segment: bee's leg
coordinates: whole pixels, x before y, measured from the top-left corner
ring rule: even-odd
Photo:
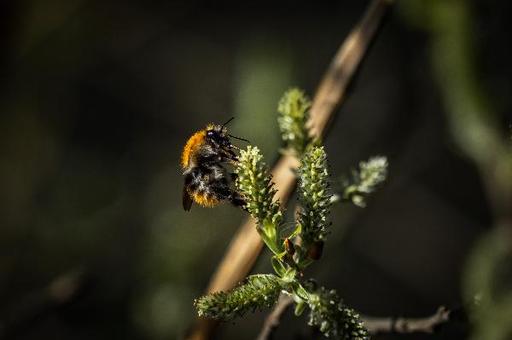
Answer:
[[[237,207],[241,207],[242,209],[247,210],[246,207],[246,202],[242,196],[237,192],[236,191],[232,191],[230,196],[228,198],[233,205]]]
[[[220,157],[219,161],[222,163],[231,164],[229,165],[235,166],[238,162],[238,158],[226,157],[222,156],[224,157]]]
[[[231,150],[227,150],[223,148],[217,148],[215,149],[210,146],[205,146],[200,152],[198,156],[197,162],[207,168],[216,168],[220,166],[220,164],[225,163],[236,164],[237,160],[237,155],[233,152]]]
[[[238,155],[231,149],[230,148],[228,152],[230,156],[230,159],[235,162],[238,162]]]
[[[235,164],[238,162],[238,156],[232,151],[234,150],[223,148],[221,154],[221,161],[224,162],[228,163]]]
[[[244,208],[246,204],[242,196],[236,191],[230,188],[229,184],[225,177],[222,177],[217,180],[211,184],[211,190],[218,200],[227,200],[231,202],[235,206]]]

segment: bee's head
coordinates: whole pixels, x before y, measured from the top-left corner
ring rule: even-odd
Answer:
[[[249,142],[248,140],[238,137],[229,134],[227,130],[226,126],[230,121],[234,119],[234,116],[225,123],[221,125],[215,124],[209,124],[206,129],[206,137],[209,142],[210,143],[217,147],[221,147],[231,149],[238,149],[238,147],[234,146],[231,142],[230,138],[233,138],[247,142]]]
[[[213,124],[209,124],[206,129],[206,137],[208,141],[212,144],[216,146],[225,147],[231,147],[231,142],[229,136],[227,132],[227,128],[223,125]]]

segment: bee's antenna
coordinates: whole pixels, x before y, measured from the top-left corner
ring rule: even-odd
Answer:
[[[247,142],[248,143],[250,143],[250,141],[246,139],[234,136],[230,134],[227,135],[235,139]]]
[[[232,117],[221,126],[224,127],[236,117]]]

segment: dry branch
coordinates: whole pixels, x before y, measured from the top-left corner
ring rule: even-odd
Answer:
[[[381,317],[375,317],[363,316],[363,321],[368,330],[373,334],[382,333],[398,333],[402,334],[423,332],[421,333],[432,333],[437,326],[448,321],[450,317],[450,311],[441,305],[433,315],[421,318],[403,318]]]
[[[435,313],[429,316],[420,318],[405,318],[361,316],[365,326],[371,334],[386,333],[397,333],[401,334],[416,333],[432,333],[437,326],[449,321],[451,311],[442,306],[440,306]],[[257,340],[269,340],[273,332],[279,324],[282,315],[293,302],[292,298],[286,295],[282,295],[273,310],[266,319]]]
[[[258,334],[257,340],[264,340],[269,339],[272,333],[278,326],[280,322],[280,319],[282,315],[292,303],[293,301],[292,297],[288,295],[281,294],[277,304],[273,309],[271,313],[269,314],[265,320],[262,328],[259,335]]]

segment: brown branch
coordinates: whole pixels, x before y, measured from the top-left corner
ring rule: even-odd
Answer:
[[[283,294],[282,293],[278,301],[278,302],[272,311],[265,320],[261,331],[256,340],[265,340],[269,339],[272,333],[278,326],[280,322],[281,315],[286,311],[288,307],[292,304],[293,300],[291,296]]]
[[[421,318],[402,318],[380,317],[363,316],[362,318],[365,325],[371,334],[383,333],[399,333],[403,334],[410,333],[432,333],[437,326],[450,320],[450,311],[443,306],[441,306],[433,315]]]
[[[322,137],[328,124],[332,119],[335,109],[340,106],[345,97],[347,87],[376,33],[384,15],[392,2],[392,0],[373,0],[361,21],[353,29],[339,49],[321,82],[312,103],[308,127],[312,136]],[[257,232],[254,220],[248,219],[240,227],[237,233],[233,238],[222,260],[212,278],[206,291],[208,293],[229,290],[246,276],[253,266],[262,248],[262,242]],[[285,205],[294,188],[296,180],[293,170],[298,167],[299,161],[291,155],[283,155],[272,170],[273,180],[278,191],[275,198]],[[187,336],[188,340],[198,340],[207,339],[217,323],[213,320],[199,319]]]
[[[338,50],[324,76],[318,88],[311,107],[311,119],[308,125],[312,136],[321,137],[324,133],[328,124],[332,119],[335,109],[341,105],[345,98],[347,88],[353,76],[365,54],[370,44],[375,37],[384,16],[387,12],[394,0],[373,0],[367,9],[362,19],[352,30]]]
[[[402,334],[415,333],[432,333],[436,327],[449,321],[451,311],[442,306],[432,315],[421,318],[403,318],[383,317],[363,316],[361,317],[366,327],[371,334],[386,333],[398,333]],[[292,303],[293,299],[287,295],[281,295],[279,300],[271,313],[267,316],[257,340],[265,340],[270,339],[273,332],[278,326],[282,315]]]

